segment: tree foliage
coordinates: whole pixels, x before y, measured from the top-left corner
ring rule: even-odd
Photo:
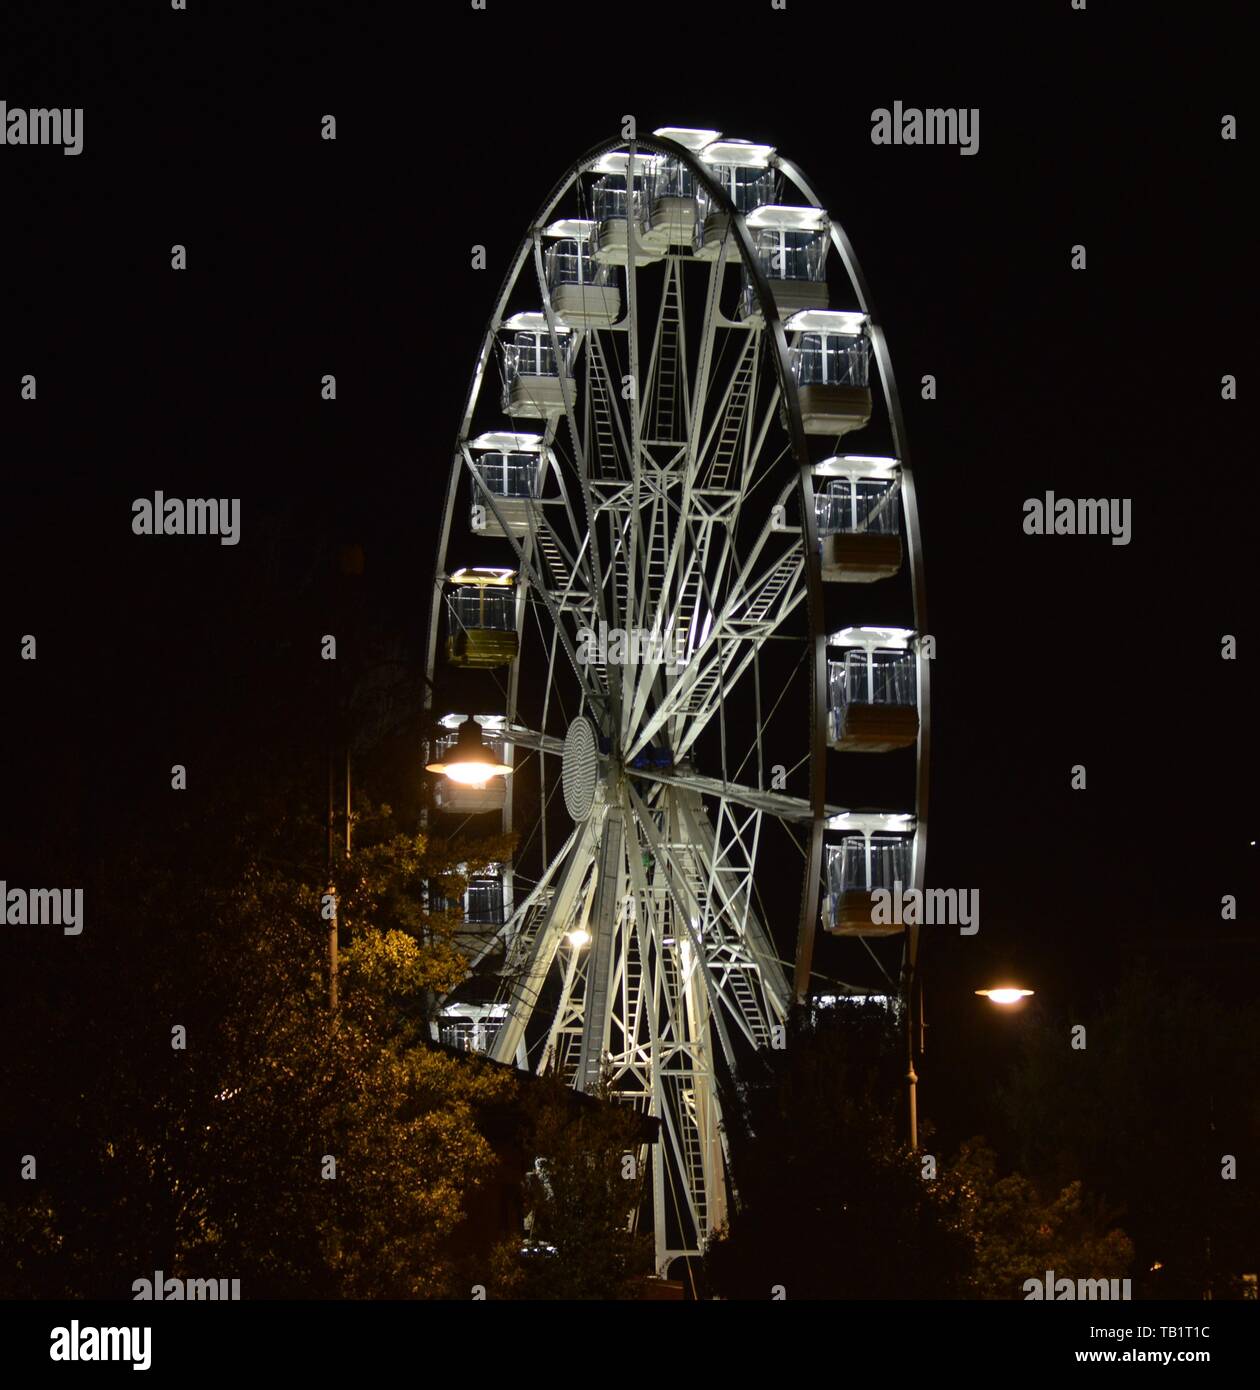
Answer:
[[[426,912],[422,886],[430,878],[457,889],[462,876],[506,851],[504,843],[439,845],[399,829],[388,808],[363,807],[359,851],[333,867],[344,944],[340,1009],[334,1019],[327,1008],[326,924],[319,913],[328,878],[320,826],[298,806],[280,815],[244,816],[230,840],[172,833],[101,866],[90,899],[101,906],[77,952],[18,1002],[16,1024],[32,1045],[6,1057],[10,1151],[36,1155],[37,1181],[9,1183],[0,1215],[6,1295],[127,1297],[133,1281],[161,1269],[168,1275],[240,1278],[246,1297],[431,1297],[468,1287],[458,1276],[450,1242],[494,1163],[478,1117],[516,1088],[510,1073],[473,1058],[451,1057],[428,1045],[424,1003],[462,977],[464,965],[453,943],[457,916]],[[174,1026],[186,1030],[186,1048],[171,1047]]]
[[[981,1136],[961,1144],[958,1154],[944,1166],[937,1180],[936,1198],[952,1214],[958,1230],[966,1233],[974,1255],[967,1292],[978,1299],[1023,1298],[1023,1282],[1053,1269],[1058,1277],[1101,1279],[1126,1276],[1130,1270],[1134,1247],[1124,1232],[1111,1225],[1115,1215],[1087,1196],[1079,1179],[1044,1197],[1036,1183],[1019,1172],[999,1176],[997,1155]]]
[[[494,1254],[494,1296],[518,1299],[615,1299],[632,1295],[634,1280],[651,1270],[651,1236],[630,1229],[629,1218],[642,1201],[646,1167],[640,1160],[640,1118],[635,1112],[612,1101],[605,1086],[591,1098],[577,1097],[554,1075],[528,1097],[528,1151],[538,1156],[524,1183],[530,1230],[527,1242],[507,1241]]]

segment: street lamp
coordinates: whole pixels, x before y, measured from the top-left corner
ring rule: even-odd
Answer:
[[[1035,991],[1011,986],[1002,986],[993,988],[976,990],[975,995],[987,997],[992,1003],[1003,1006],[1009,1006],[1017,1004],[1024,998],[1032,995]]]
[[[510,774],[513,770],[512,766],[497,761],[482,739],[480,727],[476,719],[470,716],[459,725],[457,743],[444,760],[426,765],[426,770],[446,776],[450,780],[464,786],[484,787],[491,777]]]

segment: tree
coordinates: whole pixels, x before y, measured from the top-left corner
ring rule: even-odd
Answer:
[[[475,866],[504,846],[438,846],[398,829],[387,807],[363,815],[362,852],[337,869],[347,940],[341,1009],[334,1020],[327,1014],[322,895],[327,885],[319,822],[289,789],[287,809],[214,816],[212,827],[232,825],[232,837],[170,827],[100,867],[91,898],[100,908],[64,977],[16,1000],[16,1027],[52,1044],[5,1059],[6,1088],[22,1100],[6,1112],[15,1150],[39,1156],[39,1180],[9,1187],[0,1225],[10,1251],[3,1292],[18,1296],[127,1297],[133,1280],[153,1274],[240,1278],[245,1297],[433,1297],[460,1287],[449,1246],[494,1159],[477,1123],[482,1107],[501,1102],[516,1084],[510,1074],[473,1058],[450,1057],[430,1047],[417,997],[449,987],[464,969],[451,944],[455,914],[427,914],[421,895],[427,877],[458,883],[460,862]],[[187,1046],[171,1047],[174,1026],[183,1030]]]
[[[542,1078],[527,1098],[526,1150],[537,1156],[523,1183],[530,1230],[528,1241],[507,1241],[494,1252],[493,1296],[516,1299],[613,1299],[631,1296],[634,1280],[651,1271],[651,1237],[630,1229],[630,1215],[638,1210],[644,1187],[644,1165],[640,1162],[641,1116],[611,1099],[606,1082],[592,1098],[576,1095],[555,1075]]]
[[[967,1232],[976,1252],[969,1293],[982,1299],[1023,1298],[1023,1282],[1053,1269],[1057,1277],[1101,1279],[1128,1275],[1133,1257],[1133,1245],[1124,1232],[1111,1227],[1112,1214],[1085,1196],[1082,1183],[1073,1180],[1046,1201],[1035,1183],[1018,1172],[999,1177],[997,1156],[982,1137],[967,1141],[940,1174],[937,1195],[943,1206],[953,1212],[959,1229]]]

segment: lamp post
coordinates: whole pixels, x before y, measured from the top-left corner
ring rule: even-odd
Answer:
[[[491,777],[509,775],[513,770],[512,766],[498,760],[483,741],[479,723],[472,715],[459,725],[457,743],[444,759],[426,765],[426,770],[441,775],[461,785],[483,787]]]

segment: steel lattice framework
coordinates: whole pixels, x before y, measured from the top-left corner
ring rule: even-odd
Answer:
[[[449,576],[458,564],[508,563],[513,568],[518,657],[498,671],[478,673],[510,763],[503,827],[527,797],[529,818],[515,864],[506,871],[508,910],[470,949],[474,975],[493,979],[491,1056],[592,1088],[605,1076],[615,1095],[660,1120],[659,1142],[646,1147],[658,1272],[700,1250],[728,1213],[729,1175],[717,1081],[778,1042],[792,1006],[808,1000],[824,884],[824,840],[849,814],[839,802],[841,760],[828,751],[827,604],[816,519],[815,477],[827,440],[805,430],[792,354],[795,343],[748,222],[701,150],[663,135],[603,142],[577,160],[553,189],[518,248],[494,306],[468,392],[444,496],[428,633],[429,696],[442,686],[441,634]],[[871,429],[886,429],[897,466],[908,551],[919,723],[914,766],[911,883],[921,889],[926,845],[929,668],[917,640],[925,631],[922,555],[915,493],[888,347],[847,236],[829,217],[829,265],[865,320],[881,407]],[[540,305],[539,337],[560,364],[556,410],[527,412],[539,429],[537,486],[516,517],[477,467],[477,429],[518,430],[520,419],[505,423],[492,370],[513,308]],[[586,212],[592,176],[626,160],[626,248],[616,266],[622,289],[613,322],[567,322],[556,310],[544,243],[561,208]],[[669,160],[726,228],[712,251],[651,238],[633,212],[638,161],[647,169]],[[589,813],[556,827],[566,734],[585,718],[598,743]],[[823,207],[795,165],[772,151],[766,157],[782,205]],[[642,633],[642,649],[618,661],[583,650],[584,632]],[[494,518],[493,541],[455,532],[461,501]],[[902,935],[899,990],[912,1001],[918,928]],[[779,956],[783,922],[796,925],[794,976]]]

